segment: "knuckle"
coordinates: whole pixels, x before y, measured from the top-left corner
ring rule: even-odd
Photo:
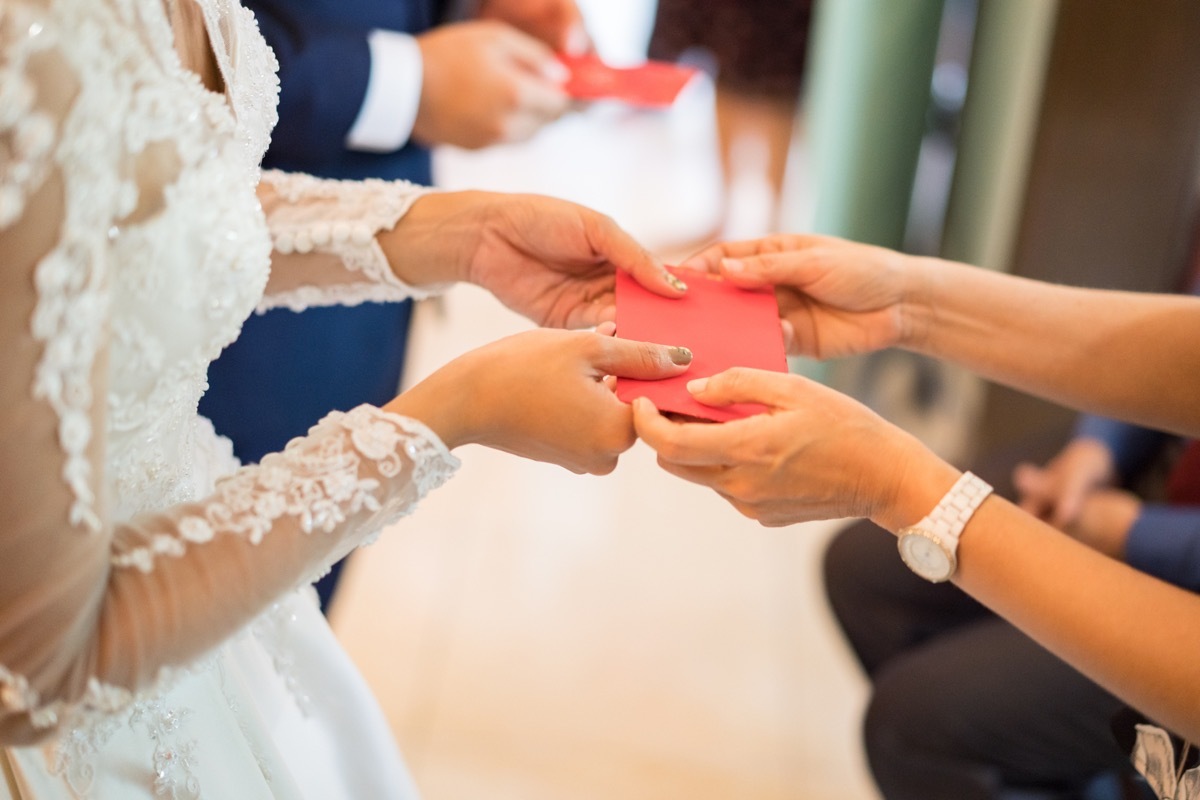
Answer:
[[[778,466],[780,460],[778,456],[778,442],[771,438],[764,437],[745,440],[738,449],[738,463]]]
[[[509,133],[510,122],[504,113],[493,114],[488,120],[481,121],[473,138],[483,146],[507,140]]]
[[[597,435],[595,444],[598,451],[606,456],[615,456],[628,450],[636,439],[636,434],[632,426],[630,414],[626,413],[615,418],[608,424],[604,425]]]
[[[663,348],[659,346],[650,344],[642,344],[637,348],[636,357],[640,367],[650,372],[654,372],[663,369],[671,364],[665,353]]]
[[[791,525],[794,521],[783,509],[773,508],[763,512],[759,519],[760,524],[765,527],[774,528],[779,528]]]
[[[515,122],[512,116],[514,112],[522,107],[522,94],[519,86],[515,81],[505,80],[498,84],[495,95],[495,100],[500,108],[506,112],[505,121],[508,125],[512,126]]]
[[[748,518],[757,521],[759,520],[758,509],[753,506],[736,499],[731,499],[730,503],[739,513]]]
[[[610,474],[614,471],[618,463],[618,458],[615,456],[610,456],[596,462],[590,472],[595,475],[601,476]]]
[[[732,497],[745,504],[756,505],[764,499],[764,492],[757,482],[751,480],[739,474],[725,478],[724,491]]]
[[[655,446],[660,459],[673,463],[679,463],[682,455],[682,447],[673,434],[666,434],[659,439]]]
[[[748,378],[748,371],[743,367],[733,367],[717,376],[718,386],[723,391],[735,393],[742,391],[746,386]]]
[[[617,433],[613,442],[613,446],[609,448],[610,452],[617,454],[623,453],[633,446],[637,439],[636,431],[633,428],[631,423],[622,427]]]
[[[580,355],[589,362],[598,362],[606,359],[615,340],[611,338],[583,332],[573,332],[568,335],[574,340],[574,344],[579,350]]]

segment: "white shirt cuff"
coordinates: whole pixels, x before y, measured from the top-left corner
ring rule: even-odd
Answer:
[[[414,37],[403,33],[376,29],[368,37],[371,65],[366,92],[358,115],[346,138],[347,149],[372,152],[392,152],[402,147],[410,138],[419,106],[423,74],[421,52]]]

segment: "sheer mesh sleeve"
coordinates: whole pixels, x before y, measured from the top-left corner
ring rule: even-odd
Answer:
[[[403,181],[346,181],[316,178],[305,174],[265,171],[259,191],[274,244],[271,277],[259,311],[283,306],[298,311],[311,306],[425,298],[444,290],[445,285],[419,288],[408,285],[396,278],[375,237],[380,231],[391,229],[418,198],[433,190]]]
[[[5,516],[0,531],[0,743],[33,742],[88,708],[113,710],[156,682],[168,667],[189,664],[246,625],[283,593],[320,573],[333,561],[412,508],[422,495],[446,479],[458,462],[423,424],[368,407],[328,417],[282,452],[232,474],[202,500],[118,520],[107,492],[110,449],[108,391],[114,322],[121,306],[114,295],[107,243],[114,217],[133,209],[122,198],[121,158],[104,148],[126,146],[119,129],[104,130],[105,121],[122,117],[107,97],[87,97],[77,66],[90,42],[63,34],[73,50],[67,59],[38,8],[13,0],[0,5],[0,375],[0,506]],[[101,73],[87,78],[90,86],[112,87],[115,82]],[[92,104],[88,114],[77,113],[80,103]]]

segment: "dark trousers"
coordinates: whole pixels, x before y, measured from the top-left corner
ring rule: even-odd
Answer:
[[[824,575],[829,603],[852,648],[870,678],[873,687],[864,722],[864,742],[869,765],[879,789],[887,800],[988,800],[1013,797],[1077,798],[1100,773],[1127,769],[1129,755],[1117,746],[1110,724],[1123,703],[950,584],[930,584],[912,574],[899,559],[894,536],[863,520],[838,534],[825,554]],[[1013,459],[1003,457],[976,472],[1003,492],[1008,489]],[[1041,462],[1058,447],[1027,455]]]

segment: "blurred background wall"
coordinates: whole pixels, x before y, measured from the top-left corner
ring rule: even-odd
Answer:
[[[916,0],[830,0],[820,6],[807,103],[815,210],[810,220],[793,218],[793,225],[1057,282],[1137,290],[1176,290],[1192,241],[1200,166],[1200,4],[1183,0]],[[959,459],[1013,438],[1069,425],[1070,413],[1011,391],[982,385],[957,371],[904,353],[886,353],[831,367],[828,379],[917,431],[942,452]]]

